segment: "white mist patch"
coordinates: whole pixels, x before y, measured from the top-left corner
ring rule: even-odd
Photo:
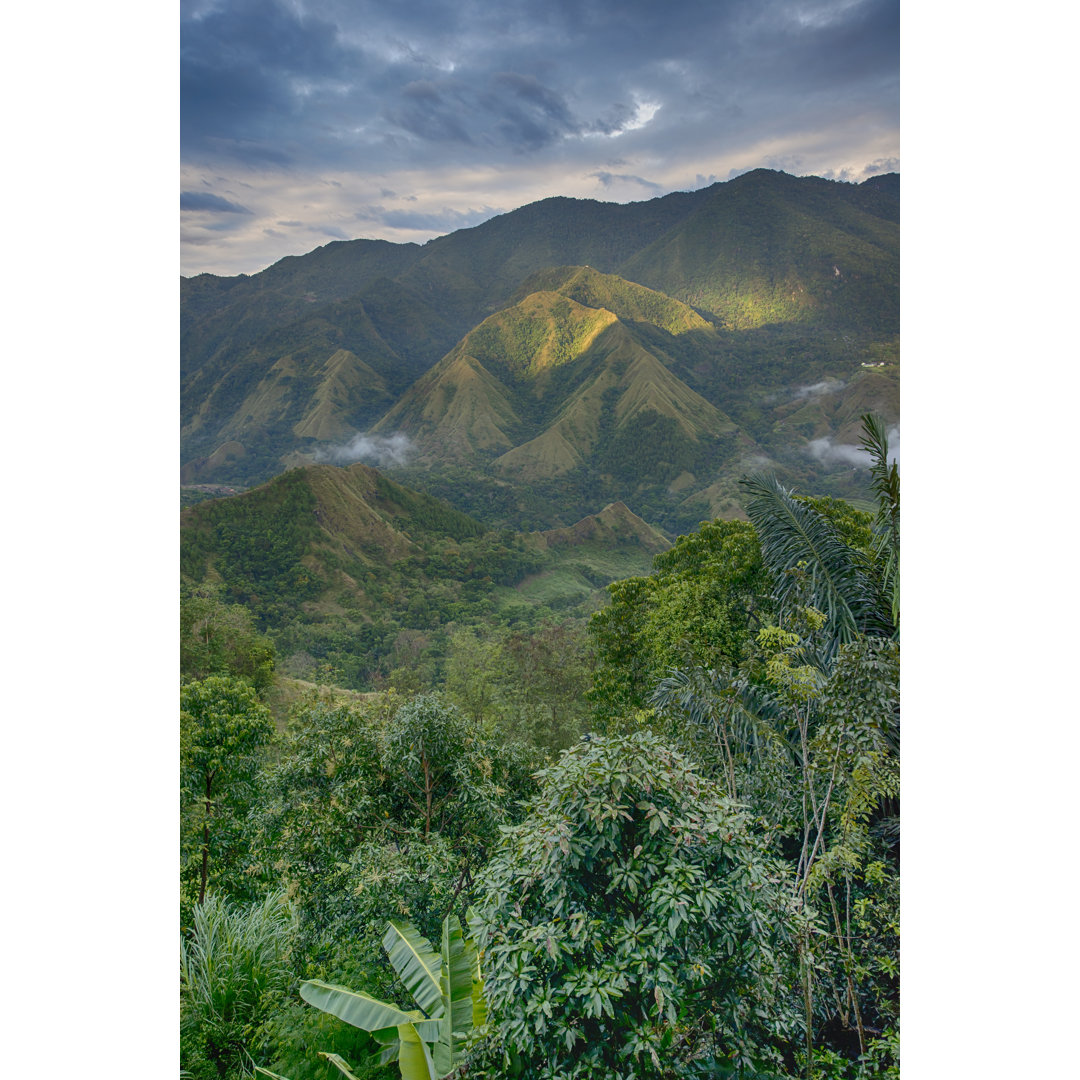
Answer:
[[[828,378],[813,384],[796,387],[793,393],[793,400],[810,399],[837,392],[843,389],[847,383],[837,379]]]
[[[843,390],[848,385],[845,381],[831,377],[812,384],[784,388],[767,394],[761,399],[764,404],[785,403],[800,401],[808,401]]]
[[[357,434],[347,444],[318,449],[315,454],[315,460],[342,464],[349,464],[359,462],[379,466],[403,466],[416,448],[406,434],[397,433],[389,436],[371,436],[364,434]]]
[[[842,465],[850,467],[869,468],[872,460],[870,454],[855,445],[844,443],[837,443],[829,436],[809,441],[807,448],[808,454],[822,465]],[[888,455],[888,462],[899,464],[900,440],[900,432],[898,426],[893,426],[886,432],[889,446]]]

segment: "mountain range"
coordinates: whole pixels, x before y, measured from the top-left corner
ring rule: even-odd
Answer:
[[[284,670],[307,678],[316,663],[330,664],[340,685],[366,689],[400,662],[402,651],[422,647],[443,658],[450,631],[470,626],[487,635],[499,628],[534,627],[546,618],[580,621],[604,601],[604,586],[612,580],[649,573],[654,555],[670,547],[669,539],[619,502],[564,528],[525,532],[489,528],[440,500],[396,483],[381,471],[357,462],[350,466],[310,465],[297,467],[243,493],[213,498],[182,509],[180,539],[182,593],[220,597],[245,606],[272,637]]]
[[[564,527],[606,503],[622,501],[671,530],[737,511],[735,482],[745,471],[768,466],[795,481],[849,497],[866,489],[850,451],[862,411],[877,411],[892,425],[899,419],[899,176],[890,173],[858,185],[758,170],[703,189],[625,205],[560,198],[544,200],[421,245],[362,240],[331,243],[304,256],[286,258],[256,275],[227,278],[203,275],[181,281],[182,482],[251,485],[295,465],[360,459],[381,465],[408,484],[448,498],[476,517],[517,528]]]

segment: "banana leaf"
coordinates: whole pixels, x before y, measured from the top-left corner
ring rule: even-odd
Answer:
[[[438,1037],[439,1027],[437,1020],[426,1020],[418,1010],[403,1010],[394,1005],[380,1001],[361,991],[354,991],[344,987],[324,983],[318,980],[310,980],[301,984],[300,991],[301,997],[310,1004],[341,1019],[352,1026],[371,1032],[391,1027],[415,1024],[418,1034],[433,1041]]]
[[[471,994],[472,1004],[472,1025],[474,1029],[483,1028],[487,1022],[487,1015],[486,1000],[484,995],[483,980],[479,959],[479,952],[472,939],[466,939],[464,944],[469,963],[472,982]]]
[[[334,1064],[343,1075],[349,1080],[358,1080],[344,1059],[335,1053],[318,1051],[319,1056],[324,1058],[332,1064]]]
[[[404,1024],[399,1026],[400,1045],[399,1049],[398,1064],[402,1080],[438,1080],[441,1074],[436,1071],[432,1056],[425,1041],[420,1037],[414,1024]]]
[[[451,915],[444,919],[441,945],[440,986],[443,1011],[440,1017],[440,1033],[432,1051],[435,1066],[440,1076],[448,1074],[460,1060],[464,1050],[464,1046],[473,1026],[473,966],[466,947],[461,927],[456,917]]]
[[[442,961],[429,942],[408,922],[391,920],[383,940],[383,945],[392,965],[416,1002],[427,1015],[433,1019],[442,1015],[444,1007],[440,977]]]

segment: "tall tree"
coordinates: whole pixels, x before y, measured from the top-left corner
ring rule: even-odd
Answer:
[[[812,500],[797,497],[781,485],[774,476],[759,475],[740,481],[748,497],[746,511],[759,537],[763,561],[772,575],[780,616],[811,607],[825,615],[823,646],[815,661],[826,670],[840,647],[862,635],[889,636],[898,633],[899,479],[896,465],[888,463],[888,443],[881,422],[869,414],[864,416],[864,446],[870,455],[872,480],[879,499],[878,525],[879,539],[869,552],[853,545],[835,518]]]
[[[195,587],[182,589],[180,607],[180,657],[182,678],[200,680],[212,675],[225,675],[246,678],[262,695],[272,682],[275,665],[275,650],[270,640],[255,629],[252,614],[241,605],[225,603],[216,587],[203,584]]]
[[[182,822],[199,825],[198,904],[204,903],[210,876],[211,852],[225,860],[230,835],[250,804],[254,791],[255,781],[263,761],[263,752],[275,732],[269,710],[259,701],[255,689],[246,681],[231,677],[215,676],[186,684],[181,691],[181,778]]]
[[[752,649],[754,633],[773,615],[772,585],[763,561],[754,528],[744,521],[715,521],[679,538],[670,550],[655,557],[651,576],[618,581],[609,586],[610,602],[593,616],[588,628],[597,647],[597,662],[591,698],[601,721],[627,716],[646,707],[655,682],[676,666],[732,666],[741,663]]]

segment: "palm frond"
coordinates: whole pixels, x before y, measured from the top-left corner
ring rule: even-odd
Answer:
[[[890,598],[893,627],[899,629],[899,564],[900,542],[900,489],[897,463],[888,461],[889,449],[887,433],[884,423],[880,418],[868,413],[861,418],[864,426],[861,448],[870,454],[872,461],[871,468],[872,486],[879,503],[877,518],[879,541],[875,555],[881,569],[882,591]]]
[[[758,475],[739,481],[749,496],[745,509],[758,534],[763,560],[775,579],[777,599],[782,610],[803,602],[826,615],[826,654],[831,657],[839,645],[852,640],[863,631],[876,632],[880,621],[880,593],[860,554],[841,540],[830,522],[809,505],[797,499],[772,476]]]
[[[778,739],[786,748],[791,749],[790,737],[782,728],[783,710],[768,691],[752,684],[743,678],[732,678],[730,674],[700,667],[683,669],[671,669],[666,677],[657,683],[648,702],[661,713],[675,712],[695,725],[716,733],[722,725],[735,741],[738,752],[752,755],[762,750],[767,742]]]

